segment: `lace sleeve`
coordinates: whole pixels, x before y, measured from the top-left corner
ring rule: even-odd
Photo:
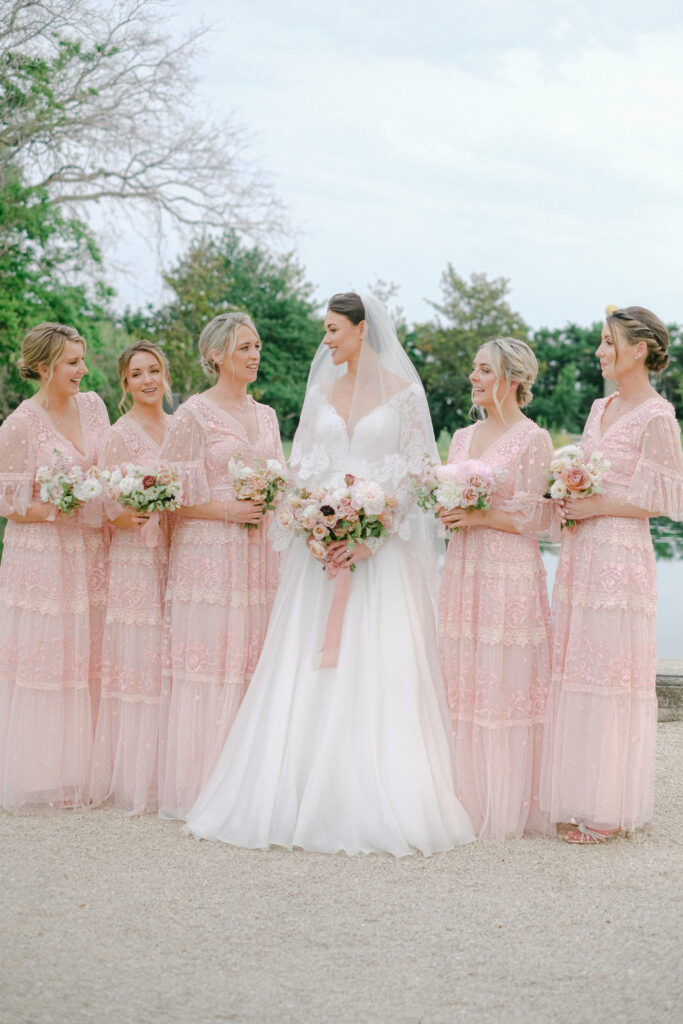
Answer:
[[[645,424],[640,456],[630,481],[626,499],[629,503],[646,510],[652,515],[661,515],[678,520],[683,520],[683,453],[681,447],[680,429],[674,415],[656,415]]]
[[[421,390],[411,387],[400,394],[398,407],[400,411],[400,450],[403,472],[394,490],[394,495],[398,503],[395,519],[395,531],[403,540],[424,539],[429,532],[431,540],[439,531],[436,521],[419,510],[416,503],[413,478],[422,471],[425,454],[433,461],[440,461],[431,427],[431,420],[425,396]]]
[[[544,498],[546,490],[550,463],[553,457],[552,441],[546,430],[534,429],[524,447],[519,454],[514,476],[513,493],[510,498],[497,504],[494,496],[493,505],[511,516],[519,533],[529,536],[536,536],[549,533],[551,529],[552,509],[554,503]]]
[[[121,467],[125,464],[133,461],[124,437],[120,431],[112,428],[104,436],[100,451],[99,464],[100,468],[111,470]],[[112,521],[118,517],[122,510],[121,503],[107,496],[104,500],[104,509],[106,517]]]
[[[183,504],[190,506],[205,504],[211,500],[211,493],[206,474],[205,457],[205,437],[204,432],[191,410],[181,407],[175,414],[170,425],[160,453],[160,462],[176,466],[183,481]]]
[[[29,423],[26,418],[16,414],[11,414],[0,428],[0,516],[6,516],[14,514],[25,515],[32,499],[35,471],[33,446]]]

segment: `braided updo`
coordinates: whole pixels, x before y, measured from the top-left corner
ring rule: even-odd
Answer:
[[[618,308],[607,316],[606,322],[617,352],[619,337],[623,337],[632,347],[642,341],[646,342],[648,351],[645,361],[645,368],[652,373],[660,373],[669,365],[668,351],[670,340],[666,325],[653,313],[644,307],[632,306],[633,307]]]
[[[249,328],[259,337],[258,332],[252,320],[247,314],[240,311],[232,311],[215,316],[202,330],[199,340],[200,364],[206,375],[214,379],[219,376],[219,367],[210,353],[214,352],[230,359],[237,346],[237,333],[240,326],[245,326]]]

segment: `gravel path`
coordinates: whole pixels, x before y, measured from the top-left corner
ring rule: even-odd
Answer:
[[[479,843],[431,858],[335,857],[283,851],[251,852],[186,838],[175,823],[148,818],[128,820],[112,810],[32,819],[0,815],[0,1021],[4,1024],[224,1024],[339,1024],[451,1024],[455,1022],[641,1023],[679,1021],[681,998],[679,890],[683,825],[680,773],[683,722],[659,726],[657,809],[653,825],[636,838],[620,838],[600,848],[580,849],[550,840],[524,840],[502,845]]]

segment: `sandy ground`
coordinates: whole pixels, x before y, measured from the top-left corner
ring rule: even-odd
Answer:
[[[45,818],[0,817],[0,1017],[1,1024],[146,1024],[177,1024],[327,1022],[414,1024],[449,1022],[664,1022],[680,1020],[680,878],[683,819],[680,781],[683,723],[660,724],[656,815],[651,827],[635,838],[620,838],[600,848],[574,848],[552,840],[527,840],[501,845],[478,843],[431,859],[329,856],[284,851],[250,852],[184,837],[177,824],[153,819],[127,819],[112,810]]]

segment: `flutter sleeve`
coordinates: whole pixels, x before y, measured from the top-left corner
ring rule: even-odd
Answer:
[[[159,459],[160,465],[172,465],[177,468],[183,483],[183,491],[182,504],[188,506],[207,504],[211,499],[211,493],[206,473],[206,439],[204,430],[190,409],[181,406],[173,417],[161,450]]]
[[[512,517],[515,526],[520,534],[534,536],[551,532],[553,503],[544,497],[547,487],[549,469],[553,456],[553,446],[549,435],[546,430],[536,429],[531,432],[527,443],[520,452],[514,472],[513,493],[511,497],[497,504],[494,497],[492,503],[494,507],[506,512]]]
[[[656,415],[646,423],[642,439],[640,455],[628,487],[626,499],[629,503],[646,510],[653,516],[661,515],[677,520],[683,520],[683,452],[681,446],[680,428],[673,414]]]
[[[26,418],[16,414],[11,414],[0,428],[0,516],[6,516],[14,514],[25,515],[32,500],[35,472],[35,459],[30,426]]]

